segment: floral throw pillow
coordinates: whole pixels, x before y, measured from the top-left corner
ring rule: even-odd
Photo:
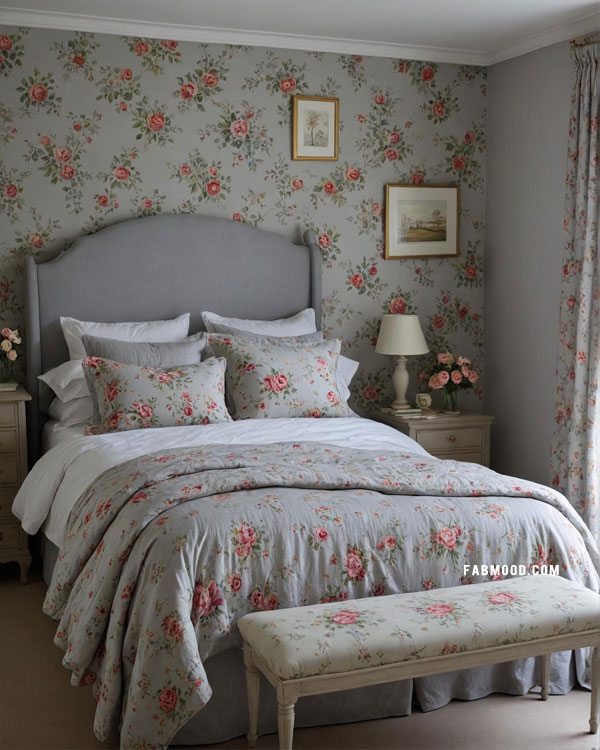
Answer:
[[[224,403],[224,375],[227,360],[212,358],[198,364],[166,369],[135,366],[96,357],[87,357],[81,362],[94,406],[94,425],[89,431],[94,434],[147,428],[205,424],[232,421]]]
[[[233,404],[236,419],[258,418],[311,417],[346,417],[355,415],[341,397],[336,379],[336,373],[341,343],[339,339],[310,344],[290,344],[264,340],[249,340],[225,335],[207,334],[208,344],[214,356],[227,358],[226,387]]]

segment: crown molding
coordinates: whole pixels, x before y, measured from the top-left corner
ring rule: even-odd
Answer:
[[[84,31],[93,33],[154,38],[172,38],[181,41],[241,45],[341,54],[359,54],[368,56],[425,60],[433,62],[478,65],[491,65],[600,28],[600,13],[594,12],[580,16],[565,23],[527,37],[488,53],[481,51],[387,43],[377,41],[235,29],[194,26],[68,13],[4,7],[0,9],[0,24],[71,31]]]

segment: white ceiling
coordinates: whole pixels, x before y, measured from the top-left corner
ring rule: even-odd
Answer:
[[[0,9],[0,24],[18,25],[171,38],[182,40],[206,41],[384,56],[394,56],[445,62],[491,64],[572,37],[600,29],[600,0],[431,0],[8,0]]]

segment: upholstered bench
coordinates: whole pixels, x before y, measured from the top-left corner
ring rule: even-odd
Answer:
[[[507,580],[414,593],[369,598],[249,614],[240,619],[238,625],[243,638],[249,706],[249,746],[254,747],[257,734],[260,671],[277,690],[280,750],[291,750],[294,724],[294,705],[299,697],[349,689],[536,656],[542,656],[541,698],[547,700],[551,653],[581,647],[593,647],[590,733],[597,733],[600,696],[600,596],[592,591],[560,577],[548,576],[527,576]]]

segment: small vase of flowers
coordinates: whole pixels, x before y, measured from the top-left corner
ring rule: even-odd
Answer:
[[[429,380],[429,387],[433,390],[441,390],[444,398],[442,412],[448,414],[460,414],[458,397],[460,390],[472,389],[479,378],[478,374],[471,366],[471,362],[468,358],[461,356],[455,357],[451,352],[442,352],[437,355],[437,360]]]
[[[17,389],[18,384],[15,380],[15,362],[18,357],[19,348],[22,342],[18,330],[5,327],[0,330],[1,337],[0,342],[0,391],[12,391]]]

